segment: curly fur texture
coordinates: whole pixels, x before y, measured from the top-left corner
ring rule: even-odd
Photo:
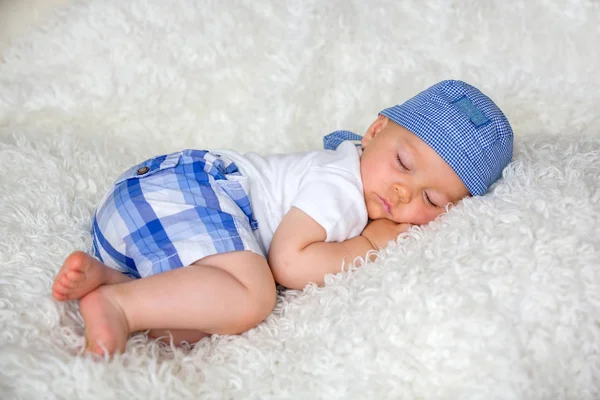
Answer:
[[[591,0],[444,1],[276,1],[198,2],[190,0],[84,0],[56,9],[46,22],[23,32],[2,54],[0,81],[0,397],[8,399],[320,398],[483,399],[600,399],[600,100],[599,3]],[[380,260],[328,278],[326,287],[280,293],[275,311],[264,323],[244,335],[206,338],[193,348],[172,348],[138,335],[130,338],[126,353],[109,361],[79,355],[83,344],[83,329],[76,302],[59,304],[50,297],[50,284],[64,257],[75,249],[89,249],[90,215],[109,183],[123,170],[145,157],[188,147],[267,151],[292,151],[318,148],[323,135],[340,128],[362,133],[382,108],[403,100],[431,84],[445,78],[463,79],[480,87],[506,111],[517,136],[514,160],[488,195],[466,200],[429,225],[413,229],[383,251]]]

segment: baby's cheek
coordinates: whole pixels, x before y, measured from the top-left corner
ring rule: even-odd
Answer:
[[[432,209],[427,210],[426,215],[426,222],[423,222],[425,223],[423,224],[428,223],[434,220],[446,210],[439,209],[435,208],[437,209],[431,210]]]
[[[378,201],[370,200],[368,200],[366,205],[367,209],[368,217],[373,220],[375,219],[386,218],[386,214],[383,211]]]
[[[410,216],[407,216],[410,223],[418,225],[424,225],[432,221],[442,213],[440,211],[434,210],[427,207],[421,206],[417,206],[411,210]]]

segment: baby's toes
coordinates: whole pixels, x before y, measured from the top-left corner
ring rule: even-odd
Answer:
[[[54,290],[52,293],[53,298],[58,301],[64,301],[68,299],[68,297],[66,294],[58,292],[59,291]]]
[[[53,287],[53,292],[61,295],[64,297],[68,296],[71,291],[77,286],[77,281],[81,279],[81,274],[73,274],[73,276],[67,272],[62,274],[55,281]]]
[[[82,282],[85,280],[85,273],[79,270],[68,270],[63,276],[63,282],[67,285],[73,286]]]
[[[52,288],[52,295],[55,299],[59,300],[63,300],[67,298],[69,291],[69,290],[62,285],[59,281],[55,281],[55,282]]]

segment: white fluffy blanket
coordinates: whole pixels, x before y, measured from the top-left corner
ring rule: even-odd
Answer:
[[[0,397],[26,399],[300,398],[497,399],[600,399],[600,93],[600,7],[596,0],[556,0],[299,1],[87,0],[56,10],[44,24],[25,32],[1,55],[0,79]],[[83,344],[82,325],[76,302],[61,305],[50,298],[50,284],[64,257],[75,249],[89,249],[90,215],[105,189],[120,171],[149,156],[184,148],[230,147],[238,150],[291,151],[320,148],[322,135],[341,128],[363,132],[383,107],[402,101],[445,77],[462,79],[481,87],[506,110],[516,134],[515,160],[489,195],[466,200],[437,221],[404,235],[384,252],[380,260],[350,272],[329,276],[326,287],[280,293],[275,311],[264,323],[244,335],[209,338],[191,348],[170,348],[139,335],[130,339],[125,355],[99,362],[79,354]]]

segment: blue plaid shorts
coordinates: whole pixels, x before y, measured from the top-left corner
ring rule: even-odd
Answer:
[[[94,215],[91,231],[93,240],[93,255],[110,267],[136,278],[143,277],[188,265],[209,255],[227,252],[247,250],[266,256],[254,231],[258,228],[249,199],[247,178],[240,173],[236,165],[230,160],[213,153],[197,150],[185,150],[180,152],[155,157],[133,167],[121,175],[103,198]]]

